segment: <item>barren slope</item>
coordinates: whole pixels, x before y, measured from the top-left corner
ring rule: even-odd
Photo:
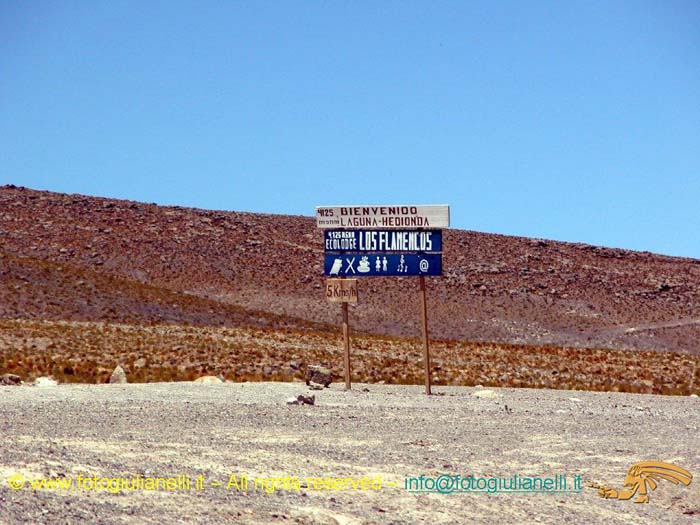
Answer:
[[[211,324],[245,325],[239,317],[228,315],[225,304],[323,323],[338,323],[338,308],[327,306],[322,296],[322,237],[312,218],[189,209],[73,195],[66,195],[6,186],[0,189],[0,250],[4,255],[0,277],[0,316],[58,319],[62,317],[36,301],[70,303],[71,319],[105,320],[105,310],[90,304],[91,291],[77,285],[53,286],[51,300],[30,285],[15,287],[27,266],[17,260],[29,257],[33,268],[39,260],[81,275],[85,271],[120,279],[118,288],[129,288],[128,281],[180,296],[184,293],[213,301],[216,306]],[[444,277],[429,280],[430,327],[434,336],[444,339],[700,352],[700,260],[688,259],[582,245],[453,230],[445,234]],[[417,281],[408,279],[366,279],[361,282],[361,303],[354,311],[357,330],[383,334],[416,336],[418,332]],[[171,309],[160,306],[148,311],[153,320],[209,323],[206,319],[171,313]],[[129,302],[109,301],[111,319],[125,319],[125,311],[143,310]]]

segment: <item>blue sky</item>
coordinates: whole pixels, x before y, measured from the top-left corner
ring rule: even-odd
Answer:
[[[477,2],[292,2],[129,1],[23,2],[0,0],[0,182],[56,191],[216,209],[312,215],[316,204],[451,204],[452,227],[646,250],[700,258],[700,3],[695,1]]]

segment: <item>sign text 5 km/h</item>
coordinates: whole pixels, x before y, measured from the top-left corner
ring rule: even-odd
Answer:
[[[357,303],[358,299],[358,288],[356,279],[343,279],[333,278],[326,280],[326,298],[331,302],[341,302]]]

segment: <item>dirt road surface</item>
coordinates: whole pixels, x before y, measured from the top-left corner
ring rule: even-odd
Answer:
[[[437,387],[438,395],[424,396],[422,387],[356,384],[349,393],[339,385],[311,393],[303,383],[228,383],[217,385],[180,383],[118,385],[61,385],[54,387],[0,387],[0,523],[98,523],[237,523],[366,524],[530,523],[683,524],[700,523],[700,402],[699,398],[570,391]],[[406,488],[406,477],[436,478],[443,474],[465,478],[567,476],[567,493],[420,492]],[[600,498],[589,482],[620,488],[630,465],[645,460],[661,460],[683,467],[695,475],[688,487],[662,480],[647,504]],[[118,478],[149,480],[182,476],[169,487],[110,490]],[[72,480],[71,488],[31,488],[40,478]],[[288,397],[315,393],[316,405],[286,405]],[[366,477],[365,489],[348,486]],[[322,478],[343,478],[345,484],[327,481]],[[575,476],[580,476],[581,491],[574,486]]]

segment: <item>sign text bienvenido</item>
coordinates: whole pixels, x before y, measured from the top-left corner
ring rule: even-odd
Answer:
[[[384,206],[378,205],[376,206],[320,206],[316,208],[317,227],[322,228],[427,228],[449,228],[449,205]]]

